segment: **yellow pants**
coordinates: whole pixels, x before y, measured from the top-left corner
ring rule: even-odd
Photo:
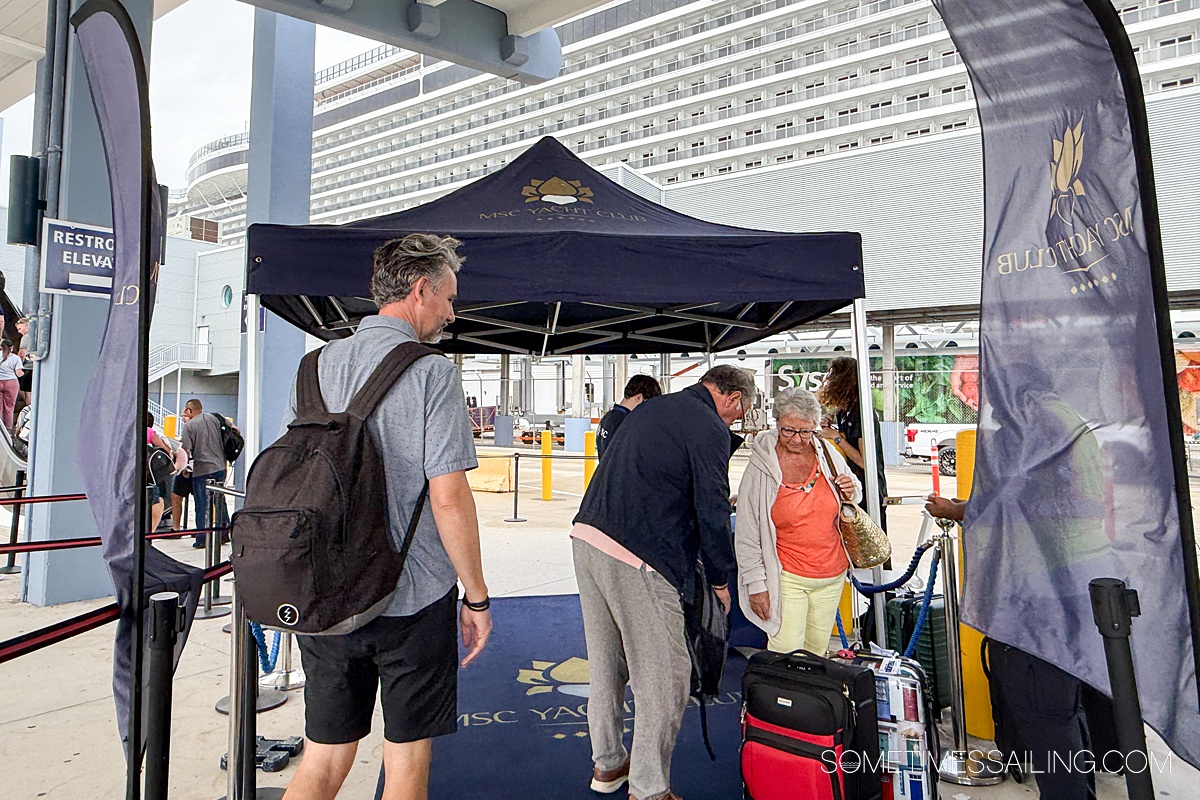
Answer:
[[[781,627],[778,633],[768,639],[767,649],[777,652],[788,652],[801,649],[823,656],[828,649],[831,631],[834,624],[845,578],[842,574],[831,578],[816,579],[802,577],[784,571],[781,575]]]

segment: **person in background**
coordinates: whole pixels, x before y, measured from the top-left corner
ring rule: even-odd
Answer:
[[[21,359],[13,350],[12,342],[3,338],[0,342],[0,417],[6,430],[11,434],[13,430],[13,425],[15,405],[19,391],[19,379],[24,373]]]
[[[753,374],[727,364],[710,369],[697,384],[652,401],[622,423],[626,432],[615,438],[589,484],[571,529],[573,560],[579,588],[591,682],[587,713],[593,765],[590,788],[611,795],[628,782],[630,800],[676,800],[670,788],[672,755],[690,692],[691,667],[681,597],[694,597],[698,558],[726,613],[730,606],[728,583],[735,571],[730,524],[728,464],[733,450],[742,441],[728,430],[755,401]],[[636,697],[633,749],[624,747],[626,684],[633,686]]]
[[[822,406],[836,408],[836,414],[821,421],[820,436],[834,445],[843,453],[851,471],[865,489],[866,485],[864,461],[863,424],[859,400],[859,388],[856,359],[848,357],[839,357],[832,360],[823,383],[817,393],[817,397]],[[887,523],[884,500],[887,495],[884,460],[880,435],[879,417],[871,410],[876,445],[876,472],[878,476],[880,507],[880,527],[887,531]],[[860,500],[859,505],[865,509],[864,501]]]
[[[148,533],[156,531],[164,513],[166,500],[172,493],[173,480],[169,478],[156,484],[152,488],[150,497],[151,509],[151,518]],[[150,447],[164,450],[171,455],[175,463],[176,472],[180,471],[180,463],[183,459],[173,451],[169,443],[154,429],[155,419],[152,412],[147,411],[146,422],[147,442]]]
[[[662,395],[662,390],[658,381],[649,375],[639,374],[630,378],[624,389],[624,399],[613,407],[600,421],[597,432],[597,459],[601,458],[619,427],[629,413],[644,401]]]
[[[194,512],[197,528],[220,527],[228,525],[228,509],[224,496],[218,496],[215,505],[217,519],[209,521],[208,516],[209,494],[207,481],[225,482],[227,468],[222,441],[220,423],[215,414],[204,413],[201,401],[195,397],[186,402],[182,415],[186,421],[183,428],[181,449],[192,464],[192,495],[195,505]],[[193,542],[193,548],[204,548],[206,533],[197,534]]]
[[[32,388],[32,373],[33,363],[30,357],[25,337],[29,335],[29,318],[21,317],[15,324],[19,337],[14,343],[14,348],[18,356],[22,361],[23,374],[18,379],[19,391],[14,411],[15,415],[19,415],[21,410],[30,403]]]
[[[739,602],[748,619],[768,633],[768,650],[788,653],[801,648],[822,657],[826,652],[849,565],[838,525],[840,501],[858,502],[862,495],[861,486],[836,448],[824,444],[817,435],[822,410],[816,398],[806,390],[795,386],[777,394],[772,409],[778,426],[757,436],[738,490],[739,511],[734,543],[737,558]]]

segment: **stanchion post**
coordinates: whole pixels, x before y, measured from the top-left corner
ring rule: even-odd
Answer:
[[[516,523],[528,521],[526,519],[519,516],[519,501],[520,479],[519,474],[520,452],[513,452],[513,486],[514,498],[513,513],[512,517],[504,520],[505,522]]]
[[[541,497],[543,501],[552,501],[552,449],[553,431],[541,431],[541,451],[542,459],[541,472],[542,476]]]
[[[214,608],[218,599],[216,595],[219,579],[215,579],[205,584],[200,607],[195,615],[195,619],[208,619],[222,617],[230,613],[228,608]],[[219,536],[210,530],[205,535],[205,562],[206,570],[212,568],[216,563],[217,555],[219,551]],[[208,487],[208,506],[209,524],[203,527],[214,528],[213,522],[215,511],[215,499],[216,493],[212,491],[214,482],[209,482]]]
[[[150,597],[151,624],[149,634],[147,717],[147,745],[145,769],[145,800],[168,800],[168,791],[173,684],[174,650],[184,621],[179,604],[179,595],[174,592],[159,592]]]
[[[1089,581],[1089,591],[1095,624],[1104,640],[1104,649],[1112,693],[1115,730],[1118,748],[1121,752],[1129,800],[1153,800],[1154,791],[1147,753],[1146,741],[1130,643],[1132,618],[1140,615],[1140,606],[1136,590],[1128,589],[1122,581],[1114,578],[1102,578]],[[1130,760],[1135,753],[1141,759]]]
[[[10,528],[9,545],[17,544],[19,532],[19,522],[22,505],[18,504],[11,505],[12,513],[12,520]],[[22,569],[15,564],[15,553],[9,552],[7,559],[7,563],[4,567],[0,567],[0,574],[18,574]],[[14,499],[21,499],[24,495],[25,487],[20,485],[14,492]],[[23,478],[23,472],[19,474]]]
[[[259,679],[259,686],[282,691],[304,688],[306,678],[303,669],[294,667],[292,655],[293,641],[293,635],[290,631],[286,631],[281,634],[279,654],[281,659],[277,669]]]
[[[586,459],[584,463],[584,488],[587,489],[596,469],[598,462],[596,454],[596,433],[593,431],[586,431],[584,440],[585,444],[584,453]]]
[[[952,532],[954,525],[953,521],[938,519],[937,523],[943,532],[938,537],[941,550],[942,575],[945,610],[945,626],[948,654],[951,697],[952,728],[954,748],[945,753],[939,766],[940,776],[951,783],[969,786],[995,785],[1001,782],[1005,773],[1005,765],[981,751],[970,751],[966,733],[961,653],[960,648],[956,538]]]

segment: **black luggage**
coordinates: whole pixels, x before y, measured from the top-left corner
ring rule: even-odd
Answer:
[[[751,656],[743,677],[743,738],[741,764],[745,797],[750,800],[880,800],[882,793],[876,703],[876,677],[870,668],[832,660],[801,651],[785,654],[762,651]]]

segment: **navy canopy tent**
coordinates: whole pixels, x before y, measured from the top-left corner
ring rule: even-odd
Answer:
[[[260,295],[263,305],[311,334],[326,340],[350,335],[360,318],[376,311],[368,293],[373,250],[387,240],[417,231],[455,236],[467,261],[460,280],[456,320],[439,346],[447,352],[504,352],[537,354],[714,351],[735,348],[823,316],[865,295],[859,233],[784,233],[744,229],[705,222],[662,207],[607,179],[551,137],[545,137],[507,166],[435,201],[399,213],[338,225],[252,225],[248,232],[248,292]]]

